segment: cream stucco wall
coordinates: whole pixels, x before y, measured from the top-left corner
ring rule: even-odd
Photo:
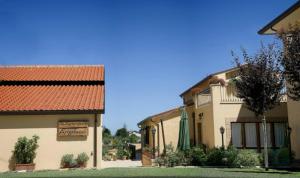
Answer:
[[[224,142],[226,147],[230,143],[231,133],[226,132],[231,132],[230,127],[230,122],[245,122],[243,121],[251,122],[255,122],[256,117],[254,113],[247,109],[243,103],[236,102],[234,103],[221,103],[221,96],[220,89],[221,85],[214,84],[216,85],[211,85],[212,99],[213,111],[214,133],[214,142],[215,142],[214,146],[218,147],[222,145],[222,140],[219,128],[222,126],[226,129],[224,135]],[[287,121],[287,106],[286,102],[282,102],[280,105],[276,107],[272,110],[267,113],[266,116],[267,121]]]
[[[190,132],[191,144],[196,143],[196,145],[200,144],[198,141],[198,132],[200,132],[197,127],[197,124],[200,123],[202,124],[202,143],[211,148],[216,146],[215,145],[215,141],[214,136],[215,138],[215,133],[214,131],[215,129],[213,117],[213,106],[211,102],[196,108],[195,104],[190,106],[187,106],[186,109],[189,119],[189,124]],[[210,80],[212,79],[207,79],[197,86],[198,91],[202,91],[207,89],[210,88]],[[226,74],[225,72],[223,73],[219,73],[213,76],[221,79],[226,79]],[[199,114],[203,113],[203,118],[201,119],[199,118]],[[195,116],[195,123],[194,123],[193,118],[193,112]],[[190,92],[185,95],[190,95],[193,93],[191,92]],[[195,131],[194,129],[194,125],[195,124]]]
[[[300,101],[295,101],[289,98],[288,99],[288,115],[289,125],[292,130],[291,131],[291,145],[292,149],[295,153],[295,158],[299,160],[300,158],[300,120],[300,110],[299,112],[300,106]]]
[[[201,144],[199,143],[198,142],[198,132],[200,132],[200,130],[198,130],[197,124],[200,123],[201,123],[202,127],[202,144],[204,144],[211,148],[214,147],[214,128],[213,115],[212,104],[209,103],[209,104],[204,105],[197,108],[195,113],[196,117],[196,144]],[[199,114],[203,113],[201,114],[203,114],[202,118],[199,117]]]
[[[37,150],[37,155],[34,161],[36,164],[36,170],[47,169],[56,169],[60,168],[60,160],[64,154],[74,154],[74,156],[82,152],[86,152],[90,157],[87,167],[93,167],[93,158],[94,144],[93,146],[94,138],[94,122],[95,114],[76,114],[72,115],[66,114],[64,115],[0,115],[0,136],[1,140],[0,151],[0,171],[6,171],[13,168],[13,164],[10,164],[10,160],[12,155],[12,151],[18,138],[24,136],[31,137],[35,134],[41,138],[38,141],[39,147]],[[89,120],[89,129],[88,136],[85,138],[76,137],[62,138],[57,137],[57,125],[60,120]],[[101,167],[102,153],[102,120],[101,115],[97,115],[97,121],[98,125],[97,130],[97,153],[98,167]]]
[[[155,119],[154,122],[153,122],[149,120],[143,123],[141,126],[143,128],[147,126],[153,127],[156,129],[155,140],[155,147],[158,147],[159,145],[159,153],[163,153],[164,146],[163,143],[163,139],[162,126],[160,120],[161,119],[163,120],[163,124],[165,137],[165,143],[166,145],[170,144],[176,149],[178,141],[179,132],[179,128],[180,118],[179,112],[176,113],[171,115],[167,117],[160,117],[159,119]],[[153,137],[150,128],[149,141],[149,147],[153,147]],[[157,131],[158,129],[159,127],[159,131]]]
[[[178,142],[179,130],[180,116],[176,116],[178,117],[172,117],[174,118],[163,121],[164,128],[165,140],[166,145],[171,144],[176,150]],[[160,129],[160,151],[162,154],[163,150],[163,138],[162,129]],[[160,128],[162,128],[160,122]]]
[[[193,143],[194,139],[196,140],[196,144],[198,144],[198,131],[197,124],[200,123],[202,124],[202,143],[206,145],[211,148],[214,147],[218,147],[222,145],[222,137],[219,130],[222,125],[225,128],[224,141],[225,146],[229,145],[231,138],[231,122],[258,122],[261,120],[254,120],[257,119],[254,113],[248,110],[240,99],[236,98],[229,98],[235,96],[232,90],[223,89],[221,92],[222,85],[218,84],[209,84],[209,78],[195,87],[200,92],[210,87],[211,101],[203,105],[199,106],[192,105],[190,106],[186,106],[186,109],[189,115],[190,131],[190,135]],[[287,122],[287,102],[282,102],[281,104],[266,114],[267,121],[282,121]],[[226,77],[226,73],[233,72],[235,69],[219,73],[213,76],[219,79],[222,79],[227,82]],[[300,108],[298,105],[294,105],[294,109],[288,112],[295,113],[293,117],[297,117],[296,112],[296,108]],[[186,93],[183,97],[188,96],[194,93],[191,91]],[[227,99],[233,99],[228,102],[223,102],[224,97]],[[193,121],[193,112],[195,117],[195,125]],[[203,116],[200,120],[199,113],[203,114]],[[195,139],[194,136],[194,125],[195,127]],[[294,148],[300,150],[298,146]],[[294,132],[295,136],[298,133]]]
[[[272,26],[273,27],[268,29],[263,33],[266,34],[273,34],[277,32],[275,31],[288,30],[289,30],[289,28],[291,24],[295,24],[297,21],[299,24],[300,20],[300,8],[297,8],[297,9],[287,16]]]

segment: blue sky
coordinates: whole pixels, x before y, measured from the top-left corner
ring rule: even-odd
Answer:
[[[295,0],[253,0],[249,1],[235,0],[226,1],[220,0],[82,0],[0,0],[0,65],[68,64],[104,64],[106,71],[106,109],[104,119],[104,125],[114,131],[126,124],[129,129],[137,129],[136,124],[145,117],[182,105],[182,101],[179,94],[209,74],[221,70],[232,67],[231,50],[239,51],[241,46],[245,47],[251,53],[257,51],[261,41],[268,43],[274,41],[273,36],[261,36],[256,33],[264,25],[297,1]]]

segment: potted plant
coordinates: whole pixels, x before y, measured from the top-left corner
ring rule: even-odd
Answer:
[[[157,149],[155,148],[150,147],[146,146],[142,148],[142,165],[145,166],[151,166],[152,164],[155,160],[154,161],[154,156],[152,156],[156,153]]]
[[[79,167],[82,168],[86,167],[87,161],[89,160],[89,156],[84,152],[82,153],[81,153],[78,155],[76,160]]]
[[[157,152],[158,148],[154,148],[147,146],[146,146],[142,149],[142,153],[147,156],[147,157],[152,158],[155,153]]]
[[[29,139],[26,137],[20,137],[16,143],[13,151],[13,155],[16,161],[15,168],[16,171],[24,170],[29,171],[33,171],[35,167],[35,165],[33,162],[36,156],[36,151],[38,147],[37,140],[38,142],[39,137],[36,135],[35,135],[30,139]]]
[[[74,155],[72,154],[67,154],[63,155],[63,156],[61,160],[61,164],[62,168],[71,168],[76,167],[77,163],[74,158]]]
[[[119,150],[118,148],[117,155],[118,159],[126,160],[126,156],[127,158],[126,153],[125,149],[121,148]]]

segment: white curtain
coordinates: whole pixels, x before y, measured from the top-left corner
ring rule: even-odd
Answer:
[[[274,129],[275,143],[276,147],[279,147],[284,146],[285,140],[286,124],[284,123],[274,123]]]
[[[271,132],[270,123],[267,123],[267,135],[268,147],[272,147]],[[261,122],[260,125],[260,137],[261,147],[264,147],[264,137],[263,126]]]
[[[245,131],[246,143],[246,147],[257,147],[257,142],[256,127],[256,123],[245,123]]]
[[[241,123],[232,123],[231,125],[232,129],[231,127],[232,131],[232,142],[233,146],[238,147],[242,147],[242,140],[241,127]]]

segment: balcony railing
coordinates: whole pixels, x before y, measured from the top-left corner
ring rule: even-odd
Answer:
[[[219,86],[220,90],[221,99],[221,103],[242,103],[243,101],[243,100],[237,97],[236,94],[236,90],[233,85],[230,85],[226,86]]]
[[[242,103],[243,101],[243,100],[237,97],[236,94],[236,90],[234,86],[230,85],[226,86],[219,86],[220,90],[221,99],[221,103]],[[281,101],[281,102],[285,102],[287,101],[287,97],[286,92],[284,89],[281,93],[282,96]]]
[[[196,95],[195,98],[196,102],[195,100],[196,106],[197,108],[203,105],[207,104],[211,102],[211,94],[202,94],[200,93]]]
[[[220,99],[219,99],[221,104],[239,104],[243,103],[243,100],[237,97],[237,95],[235,87],[232,85],[224,86],[218,85],[214,85],[214,91],[218,92],[219,90],[220,94]],[[194,99],[195,107],[198,108],[204,105],[211,103],[212,99],[212,96],[209,89],[194,95]],[[281,93],[281,96],[282,94],[281,102],[285,102],[287,101],[287,97],[286,92],[284,89]],[[214,101],[216,99],[215,97]]]

